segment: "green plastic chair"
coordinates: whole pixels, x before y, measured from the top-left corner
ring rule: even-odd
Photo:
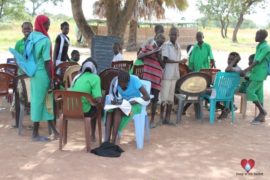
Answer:
[[[232,121],[233,123],[235,118],[234,109],[234,96],[235,92],[239,85],[240,81],[240,77],[239,73],[227,72],[218,72],[216,76],[212,90],[211,95],[207,95],[205,96],[210,102],[210,124],[213,124],[215,119],[216,103],[217,102],[224,102],[226,107],[230,106],[231,111],[232,115]]]

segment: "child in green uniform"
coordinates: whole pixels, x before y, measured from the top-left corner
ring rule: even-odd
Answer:
[[[17,51],[21,54],[23,55],[24,54],[25,42],[25,41],[29,35],[33,30],[33,26],[31,22],[24,22],[21,26],[24,37],[16,42],[15,49]],[[11,111],[13,116],[14,116],[15,112],[15,106],[18,111],[19,111],[20,107],[18,98],[14,98],[19,96],[19,94],[14,94],[18,92],[16,90],[14,93],[13,99],[10,110]],[[17,128],[18,126],[18,121],[19,117],[15,117],[15,125],[12,127]],[[19,67],[18,71],[18,75],[24,74],[23,73],[23,72]],[[16,87],[18,88],[21,87],[20,85]]]
[[[101,101],[102,94],[101,93],[101,82],[96,70],[97,66],[95,62],[92,58],[89,58],[85,60],[85,61],[82,65],[80,72],[80,74],[75,77],[72,83],[71,90],[81,92],[88,93],[100,103]],[[91,126],[92,130],[91,131],[91,135],[93,142],[95,139],[96,119],[91,119],[96,112],[96,108],[95,107],[91,107],[91,104],[84,98],[82,98],[82,109],[84,113],[85,118],[89,118],[91,121]]]
[[[264,80],[266,80],[267,76],[268,62],[270,58],[270,47],[265,39],[267,38],[268,34],[269,33],[265,30],[258,30],[256,33],[255,41],[259,43],[258,44],[256,48],[256,51],[254,61],[249,67],[244,70],[244,74],[245,74],[250,71],[250,75],[249,77],[250,83],[248,87],[247,88],[247,100],[253,102],[259,110],[259,115],[250,123],[255,124],[259,124],[265,121],[266,112],[262,105],[263,103],[264,98],[263,93],[263,84]]]
[[[207,69],[211,68],[215,66],[214,60],[211,48],[211,46],[203,41],[203,39],[204,37],[202,32],[197,32],[196,36],[197,44],[195,44],[192,50],[192,53],[189,59],[189,67],[191,71],[199,72],[201,69]]]
[[[246,90],[250,83],[249,77],[250,75],[250,73],[247,73],[244,78],[244,79],[241,83],[239,88],[239,92],[242,93],[246,93]],[[249,56],[249,60],[248,64],[249,66],[253,63],[255,55],[256,54],[253,54]]]

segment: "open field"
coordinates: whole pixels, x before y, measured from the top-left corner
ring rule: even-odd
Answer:
[[[204,32],[205,37],[205,41],[209,43],[212,47],[212,48],[216,50],[227,51],[250,52],[254,52],[256,45],[254,41],[255,34],[257,29],[240,29],[238,35],[238,39],[239,43],[232,43],[231,38],[233,29],[228,29],[228,39],[223,39],[220,34],[220,30],[217,28],[212,28],[200,29],[199,30]],[[11,23],[0,23],[0,51],[4,51],[11,47],[15,45],[16,41],[22,38],[21,30],[20,26],[22,22],[13,22]],[[55,20],[51,20],[51,26],[49,32],[49,34],[53,42],[58,34],[60,33],[60,27],[61,21]],[[74,46],[76,45],[75,24],[73,20],[69,22],[71,26],[69,36],[71,40],[71,44]]]

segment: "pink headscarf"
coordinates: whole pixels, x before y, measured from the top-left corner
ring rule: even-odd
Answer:
[[[48,32],[47,31],[44,27],[44,23],[48,22],[49,18],[47,16],[43,15],[40,15],[36,17],[34,25],[34,30],[42,33],[47,36],[48,36]]]

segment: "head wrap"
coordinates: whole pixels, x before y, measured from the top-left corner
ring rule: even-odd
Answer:
[[[95,66],[93,62],[89,61],[85,62],[82,66],[80,71],[82,72],[80,73],[83,73],[87,70],[85,69],[90,69],[93,74],[97,74],[96,66]]]
[[[90,69],[93,74],[97,74],[97,72],[96,67],[94,63],[90,61],[85,61],[87,62],[84,62],[80,70],[80,73],[73,78],[75,79],[73,79],[71,87],[72,87],[80,76],[88,69]]]
[[[44,22],[45,23],[49,21],[49,18],[47,16],[43,15],[40,15],[36,17],[34,25],[34,30],[42,33],[47,36],[48,36],[48,33],[44,26]]]

